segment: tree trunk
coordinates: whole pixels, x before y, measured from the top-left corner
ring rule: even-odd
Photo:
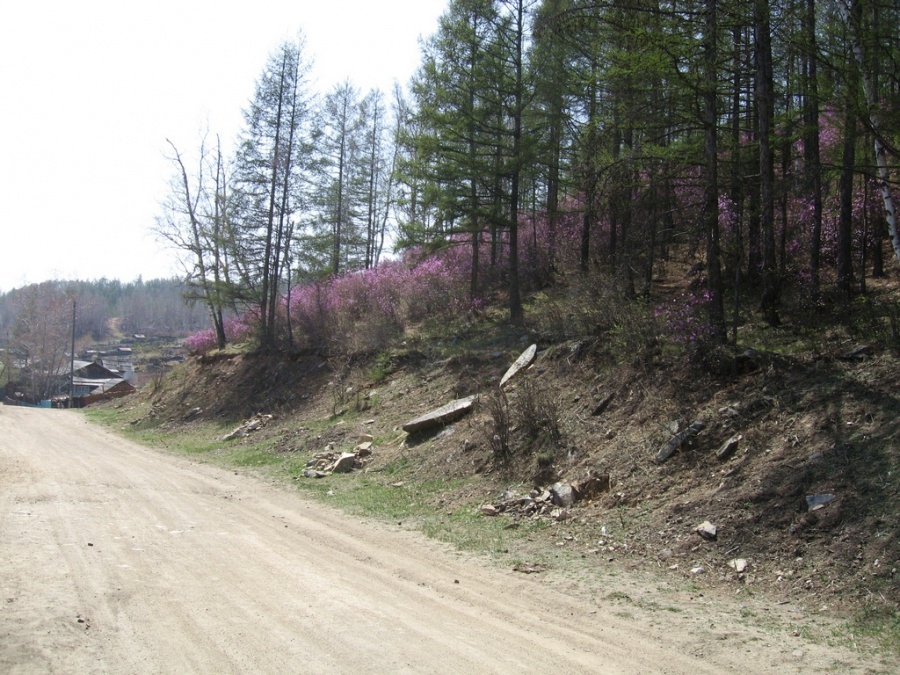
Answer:
[[[704,96],[705,178],[703,217],[706,232],[707,274],[709,298],[708,319],[716,341],[723,342],[727,339],[724,314],[723,293],[720,253],[720,235],[718,221],[718,206],[717,87],[717,47],[718,31],[717,0],[707,0],[703,36],[704,62]]]
[[[278,183],[278,172],[284,91],[285,73],[287,65],[286,51],[282,57],[280,78],[275,123],[275,134],[269,184],[269,205],[266,224],[266,233],[263,263],[263,275],[259,317],[261,332],[261,342],[264,347],[274,347],[274,331],[268,320],[269,296],[270,286],[274,283],[278,283],[273,278],[271,267],[275,218],[276,194]]]
[[[810,266],[813,301],[818,302],[820,295],[820,260],[823,211],[822,200],[822,178],[819,133],[819,105],[815,0],[806,0],[805,26],[807,46],[805,77],[806,86],[804,104],[805,133],[803,134],[807,191],[813,207],[813,220],[810,245]]]
[[[852,247],[853,191],[857,134],[857,117],[855,112],[858,81],[855,72],[851,71],[847,86],[842,162],[840,181],[840,211],[837,242],[837,289],[844,293],[850,293],[853,282]]]
[[[515,3],[514,62],[515,75],[513,97],[512,160],[509,235],[509,274],[509,304],[510,322],[517,323],[523,319],[523,313],[519,285],[518,250],[519,193],[522,167],[522,133],[525,98],[523,71],[523,49],[525,38],[524,0],[519,0]]]
[[[900,262],[900,233],[898,233],[897,214],[891,191],[889,170],[887,163],[887,153],[882,137],[882,131],[877,112],[879,108],[878,95],[872,74],[866,66],[866,57],[863,46],[862,25],[862,8],[859,0],[837,0],[838,7],[846,24],[850,27],[851,45],[862,83],[868,109],[867,113],[869,125],[873,132],[875,161],[877,172],[877,183],[884,203],[886,224],[896,258]]]
[[[760,205],[760,222],[763,238],[763,254],[762,263],[763,283],[761,309],[765,320],[771,325],[778,325],[780,321],[779,314],[780,279],[776,265],[775,229],[774,224],[774,159],[772,149],[772,140],[774,116],[774,93],[769,0],[756,0],[754,7],[754,22],[756,37],[756,93],[759,139]]]

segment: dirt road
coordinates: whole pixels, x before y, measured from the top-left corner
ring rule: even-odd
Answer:
[[[142,448],[89,425],[78,413],[0,407],[0,673],[625,673],[828,672],[837,660],[852,664],[856,656],[798,644],[778,634],[757,638],[752,630],[729,642],[706,629],[692,631],[665,618],[655,623],[616,615],[605,605],[567,596],[535,576],[525,576],[459,557],[411,532],[358,521],[259,480]]]

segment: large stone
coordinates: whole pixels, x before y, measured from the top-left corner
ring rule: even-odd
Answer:
[[[332,468],[332,473],[347,473],[351,471],[355,468],[356,460],[356,455],[352,453],[342,453]]]
[[[566,508],[571,506],[574,504],[576,497],[575,491],[573,489],[572,485],[565,483],[555,483],[550,489],[551,498],[554,505]]]
[[[705,521],[696,528],[696,532],[705,540],[712,541],[717,539],[717,527],[708,521]]]
[[[456,421],[470,412],[477,396],[470,396],[465,398],[456,400],[404,424],[402,429],[408,433],[413,433],[439,427]]]
[[[500,387],[503,388],[505,384],[523,370],[529,367],[534,362],[537,351],[537,345],[533,344],[524,351],[505,373],[500,382]]]

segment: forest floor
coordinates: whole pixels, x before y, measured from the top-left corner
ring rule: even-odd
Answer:
[[[624,572],[648,575],[647,590],[670,584],[685,590],[694,601],[718,593],[746,601],[746,620],[765,621],[775,607],[788,611],[784,631],[851,646],[900,655],[900,538],[898,346],[892,316],[869,317],[866,307],[843,311],[845,322],[787,313],[781,327],[773,328],[749,318],[742,323],[738,349],[718,367],[703,368],[663,349],[629,362],[611,351],[607,335],[582,340],[549,333],[536,303],[522,326],[512,328],[497,314],[409,333],[402,344],[365,356],[335,361],[313,353],[264,355],[231,350],[188,360],[150,390],[95,413],[145,441],[271,475],[338,506],[416,528],[462,549],[487,553],[516,571],[583,584],[587,578]],[[481,395],[472,415],[434,431],[408,435],[401,425],[452,400],[474,394]],[[373,451],[350,473],[308,479],[304,474],[325,453],[353,452],[370,435]],[[539,500],[554,483],[575,483],[598,476],[604,490],[565,509]],[[503,398],[496,394],[500,377],[530,343],[539,346],[535,364],[511,381]],[[663,462],[655,459],[664,444],[697,420],[704,426]],[[657,602],[636,587],[611,596],[624,606]],[[258,414],[258,429],[227,442],[223,435]],[[896,301],[897,285],[886,282],[872,293]],[[701,523],[714,525],[716,536],[700,536]],[[508,423],[498,423],[497,406],[507,406]],[[497,437],[508,431],[509,444],[500,449]],[[722,457],[717,456],[730,439],[735,443]]]

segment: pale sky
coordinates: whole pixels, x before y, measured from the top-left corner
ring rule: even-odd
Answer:
[[[0,291],[50,279],[148,279],[176,274],[175,256],[157,243],[150,231],[167,188],[171,167],[164,157],[168,137],[182,150],[197,147],[202,127],[219,134],[227,150],[241,125],[241,115],[270,52],[302,30],[306,37],[307,54],[314,59],[314,90],[323,93],[346,78],[364,92],[377,86],[389,95],[395,81],[405,85],[419,63],[419,38],[432,34],[448,0],[13,0],[0,6]]]

